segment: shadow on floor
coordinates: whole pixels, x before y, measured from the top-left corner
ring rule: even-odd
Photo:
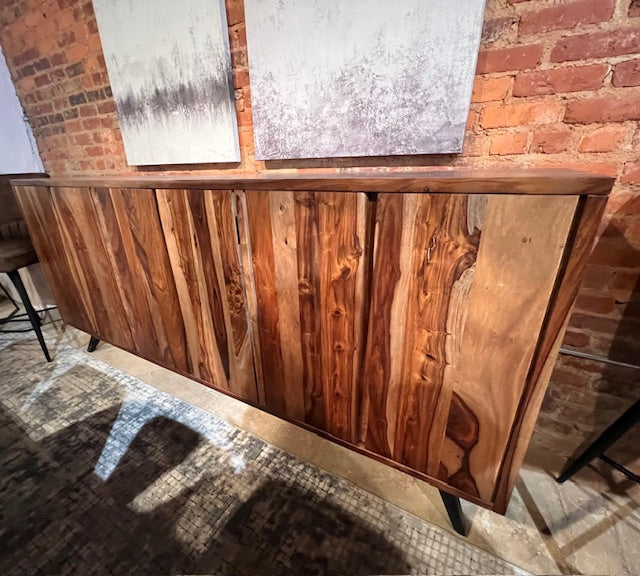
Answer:
[[[408,573],[410,568],[400,551],[382,536],[333,504],[303,489],[269,478],[242,502],[232,490],[229,473],[199,475],[196,483],[180,485],[179,476],[171,476],[177,466],[189,466],[191,456],[202,447],[203,438],[188,427],[162,416],[145,423],[106,482],[93,473],[120,407],[115,405],[37,441],[32,440],[8,410],[0,411],[0,573],[7,576],[14,574],[211,574],[372,574]],[[141,493],[151,493],[158,484],[158,497],[150,508],[141,510],[135,503]]]

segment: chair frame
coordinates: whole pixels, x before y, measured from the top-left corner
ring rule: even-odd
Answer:
[[[39,314],[57,308],[54,306],[35,311],[19,273],[19,268],[5,272],[15,287],[25,309],[25,313],[19,313],[20,306],[3,285],[2,290],[6,294],[15,309],[6,318],[0,318],[0,326],[12,322],[24,321],[25,315],[30,322],[32,328],[36,335],[46,359],[51,363],[51,358],[41,330],[42,322]],[[10,180],[14,178],[48,178],[48,174],[42,173],[21,174],[6,174],[0,175],[0,190],[4,208],[8,209],[8,213],[3,213],[3,223],[8,217],[11,221],[22,214],[11,188]],[[30,331],[26,329],[0,330],[5,333],[17,333]]]
[[[0,319],[0,325],[12,322],[24,321],[22,317],[27,316],[32,328],[35,333],[47,361],[52,362],[41,328],[43,322],[38,313],[47,312],[56,308],[55,306],[50,307],[36,311],[33,306],[18,270],[6,272],[18,292],[26,311],[25,313],[18,314],[19,306],[3,286],[3,290],[15,308],[7,317]],[[0,333],[19,333],[31,331],[28,329],[13,329],[9,330],[0,330]]]

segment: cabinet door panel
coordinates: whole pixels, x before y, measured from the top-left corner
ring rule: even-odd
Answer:
[[[95,190],[94,199],[100,216],[102,234],[114,262],[114,269],[121,278],[121,289],[134,336],[133,349],[146,358],[171,369],[190,374],[192,369],[187,355],[185,331],[158,212],[154,189],[103,188]]]
[[[158,204],[165,238],[183,320],[185,325],[188,351],[192,374],[196,377],[251,401],[257,401],[257,393],[248,325],[245,293],[236,227],[236,197],[232,191],[194,190],[157,190]]]
[[[54,211],[69,266],[70,280],[80,288],[80,294],[84,308],[90,319],[92,325],[98,330],[97,334],[116,345],[129,349],[134,347],[128,320],[107,248],[102,237],[90,188],[52,188],[51,193]]]
[[[257,401],[257,397],[236,220],[236,196],[230,191],[130,189],[112,188],[45,188],[23,187],[19,195],[38,250],[63,317],[70,324],[173,370],[187,374],[252,401]]]
[[[495,484],[556,278],[576,206],[576,198],[562,197],[451,195],[404,195],[380,194],[377,209],[371,307],[363,387],[364,440],[366,448],[440,480],[486,502],[493,501]]]
[[[272,411],[306,423],[347,441],[355,441],[357,425],[357,398],[356,385],[360,370],[364,331],[366,256],[365,244],[369,209],[367,197],[361,193],[250,191],[246,191],[246,243],[253,275],[251,289],[255,299],[256,331],[254,345],[259,363],[258,375],[261,401]]]
[[[142,356],[167,365],[172,365],[169,355],[164,353],[165,348],[157,337],[154,325],[151,319],[151,313],[136,255],[131,230],[126,220],[127,215],[125,210],[120,209],[120,217],[124,222],[119,222],[112,195],[119,198],[120,190],[100,187],[94,189],[93,196],[100,232],[105,243],[113,272],[121,294],[124,311],[128,319],[132,337],[132,349]],[[148,190],[140,190],[141,197],[150,194]]]
[[[190,374],[193,370],[188,356],[185,331],[159,216],[154,189],[129,189],[111,188],[102,196],[96,196],[102,211],[117,222],[117,236],[109,236],[111,249],[124,256],[121,273],[131,275],[131,280],[122,284],[126,292],[125,297],[130,304],[131,314],[135,315],[136,332],[143,334],[142,338],[134,343],[135,350],[149,359],[171,369]]]
[[[39,187],[25,186],[19,188],[17,196],[24,216],[29,228],[31,239],[38,253],[40,262],[46,275],[48,283],[63,319],[70,324],[88,333],[97,334],[97,328],[93,315],[89,313],[87,300],[81,289],[70,277],[71,266],[56,217],[49,187]]]

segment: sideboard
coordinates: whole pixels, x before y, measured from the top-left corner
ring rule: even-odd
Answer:
[[[448,170],[429,172],[258,175],[250,177],[146,176],[61,178],[13,181],[32,239],[65,322],[103,340],[321,434],[330,439],[430,482],[442,491],[504,514],[537,416],[577,290],[613,182],[611,178],[571,171],[513,170],[496,171]]]

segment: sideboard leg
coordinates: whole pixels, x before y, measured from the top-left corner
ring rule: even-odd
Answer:
[[[464,517],[462,513],[461,504],[459,498],[440,490],[440,494],[452,525],[455,531],[463,536],[468,536],[468,529],[466,525]]]
[[[90,340],[87,349],[88,352],[94,352],[97,347],[100,341],[99,339],[92,336],[91,335]]]

